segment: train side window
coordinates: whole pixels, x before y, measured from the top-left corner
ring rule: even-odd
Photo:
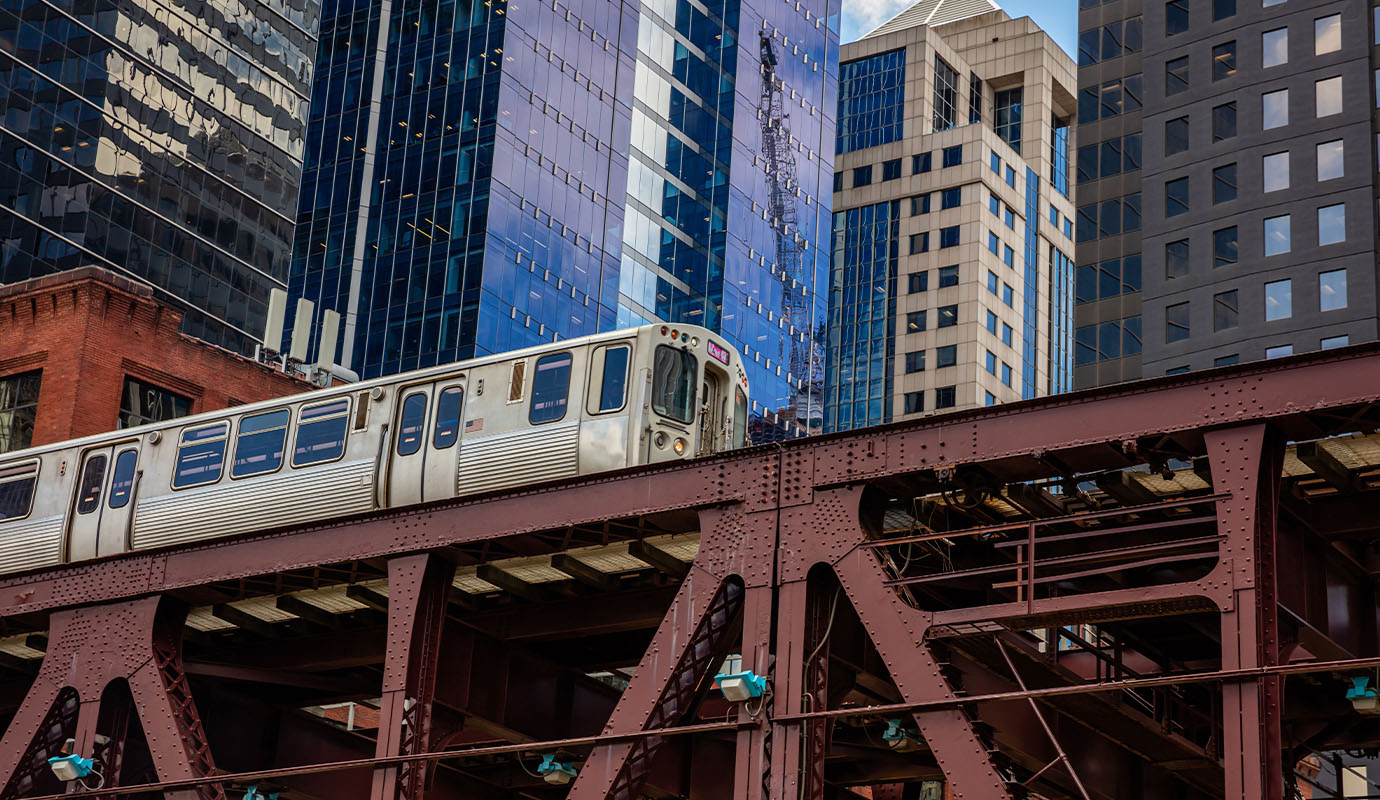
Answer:
[[[408,395],[403,401],[399,423],[396,449],[399,456],[413,455],[421,448],[426,417],[427,396],[423,393],[419,392]]]
[[[104,453],[91,456],[86,460],[79,483],[77,513],[81,515],[89,514],[99,508],[101,500],[100,495],[105,480],[107,457]]]
[[[128,504],[132,493],[138,454],[137,450],[129,449],[118,454],[116,460],[112,476],[108,503],[108,507],[112,509],[121,508]]]
[[[292,462],[294,468],[335,460],[343,456],[347,432],[349,405],[348,398],[332,401],[302,408],[299,415]]]
[[[281,409],[246,417],[240,421],[231,471],[232,479],[273,472],[282,465],[290,413],[289,409]]]
[[[571,353],[566,352],[542,356],[536,361],[531,403],[529,410],[529,423],[540,424],[558,421],[564,418],[567,407],[570,377],[573,360]]]
[[[625,345],[613,345],[598,348],[594,351],[591,366],[591,378],[587,405],[590,413],[595,414],[620,411],[625,405],[628,380],[628,369],[631,349]]]
[[[31,512],[32,502],[36,486],[39,469],[39,462],[35,460],[0,468],[0,522],[26,517]]]
[[[464,389],[460,386],[452,386],[443,390],[437,400],[436,418],[433,435],[433,448],[438,450],[449,448],[457,442],[463,402]]]
[[[172,484],[174,490],[218,481],[222,472],[229,427],[228,420],[211,425],[182,431]]]

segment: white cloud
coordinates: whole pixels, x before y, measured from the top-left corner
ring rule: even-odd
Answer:
[[[855,40],[870,31],[908,6],[914,0],[845,0],[843,7],[841,38],[843,42]]]

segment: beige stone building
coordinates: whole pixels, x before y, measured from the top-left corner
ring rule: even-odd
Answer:
[[[863,38],[842,46],[827,339],[826,430],[842,430],[915,416],[1047,395],[1070,389],[1073,282],[1072,201],[1069,162],[1074,135],[1076,71],[1072,59],[1028,18],[1013,19],[990,0],[922,0]]]

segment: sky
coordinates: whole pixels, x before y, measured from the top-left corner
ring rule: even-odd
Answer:
[[[1077,31],[1077,0],[995,0],[1012,17],[1030,16],[1043,29],[1070,55],[1074,54]],[[891,17],[913,4],[914,0],[842,0],[843,12],[841,39],[845,43],[857,39]]]

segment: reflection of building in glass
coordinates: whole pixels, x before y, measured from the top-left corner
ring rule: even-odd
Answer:
[[[959,4],[922,0],[860,40],[842,47],[826,361],[825,430],[843,430],[936,411],[969,408],[1067,391],[1071,382],[1072,208],[1068,182],[1069,124],[1074,108],[1072,60],[1028,18],[1012,19],[989,1]]]
[[[793,5],[649,0],[621,12],[590,1],[516,4],[447,0],[418,6],[387,2],[363,7],[325,7],[290,291],[342,312],[346,325],[336,360],[368,377],[658,320],[700,324],[725,334],[746,354],[759,434],[777,436],[819,425],[817,344],[812,335],[824,313],[814,292],[831,193],[827,186],[837,34],[821,0]]]
[[[54,0],[0,8],[0,196],[0,284],[86,265],[97,265],[147,282],[185,310],[184,331],[239,351],[248,351],[262,331],[269,290],[286,284],[318,13],[316,0],[222,0],[171,5],[140,0],[99,0],[91,5]]]

